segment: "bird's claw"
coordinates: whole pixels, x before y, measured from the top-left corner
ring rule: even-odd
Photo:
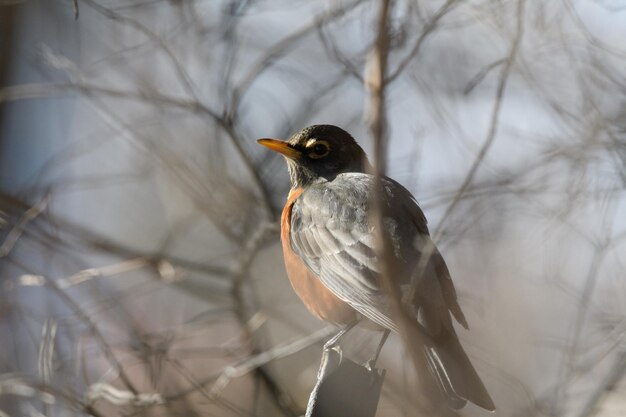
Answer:
[[[341,362],[343,357],[343,352],[341,346],[337,344],[333,343],[329,344],[326,344],[323,349],[327,352],[331,351],[331,350],[336,352],[339,356],[339,362]]]

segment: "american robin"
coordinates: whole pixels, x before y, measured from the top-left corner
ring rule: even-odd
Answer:
[[[281,218],[281,238],[286,270],[292,286],[310,312],[322,320],[340,325],[349,325],[363,316],[386,329],[398,332],[388,297],[379,287],[381,269],[375,248],[376,238],[370,217],[374,177],[367,172],[370,166],[364,151],[347,131],[333,125],[314,125],[301,130],[286,141],[260,138],[259,143],[285,156],[291,181],[291,188]],[[385,176],[383,182],[383,225],[393,247],[393,257],[400,275],[395,280],[406,293],[416,273],[420,273],[407,306],[415,320],[427,335],[430,345],[423,349],[430,370],[448,403],[454,408],[461,408],[468,400],[487,410],[495,410],[494,404],[461,345],[452,324],[451,314],[466,330],[468,325],[456,298],[456,292],[443,258],[430,239],[426,219],[411,192],[395,181]],[[427,253],[427,260],[420,263],[423,253]]]

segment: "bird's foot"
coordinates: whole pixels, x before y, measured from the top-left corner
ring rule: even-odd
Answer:
[[[390,331],[389,330],[385,330],[383,336],[382,336],[378,346],[373,356],[365,363],[365,367],[371,372],[375,367],[376,363],[381,352],[382,348],[386,341],[390,333]]]
[[[331,350],[337,353],[339,357],[339,363],[341,363],[343,358],[343,352],[341,346],[337,344],[334,345],[327,348],[325,345],[324,350],[327,351],[331,351]]]
[[[358,322],[358,320],[353,321],[355,322],[350,323],[343,328],[336,334],[324,344],[323,349],[324,351],[328,351],[333,350],[339,354],[340,360],[342,357],[342,350],[340,346],[339,347],[339,342],[343,336],[351,330]]]

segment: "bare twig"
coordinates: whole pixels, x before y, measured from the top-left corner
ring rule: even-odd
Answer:
[[[91,268],[83,270],[66,278],[57,279],[57,284],[61,288],[66,288],[80,284],[91,280],[97,277],[106,277],[115,275],[139,269],[149,265],[148,261],[143,258],[136,258],[117,263],[112,265],[96,268]]]
[[[132,405],[138,407],[144,407],[156,404],[163,404],[164,402],[162,396],[158,393],[136,393],[118,389],[109,384],[103,383],[95,383],[89,387],[87,395],[87,400],[89,404],[101,399],[109,402],[115,405]]]
[[[494,69],[500,65],[506,63],[507,59],[501,59],[495,61],[481,69],[468,83],[463,91],[464,94],[469,94],[477,85],[481,83],[486,76]]]
[[[47,206],[51,196],[47,193],[37,204],[25,211],[20,219],[11,230],[8,234],[0,247],[0,258],[6,257],[13,248],[19,239],[27,225],[44,211]]]
[[[614,365],[603,379],[597,383],[597,385],[588,399],[577,414],[574,415],[577,417],[590,417],[596,415],[599,410],[600,405],[603,399],[613,390],[626,375],[626,353],[622,352],[616,359]]]
[[[264,71],[271,67],[277,58],[284,55],[297,45],[297,41],[311,33],[319,27],[339,18],[344,15],[363,1],[357,0],[335,8],[329,12],[323,13],[315,18],[310,22],[286,37],[271,47],[267,49],[266,53],[253,64],[238,86],[233,89],[232,98],[231,98],[229,119],[234,119],[243,98],[252,85]]]
[[[164,42],[162,38],[158,36],[150,29],[136,20],[125,16],[109,8],[103,6],[94,0],[81,0],[87,5],[99,13],[111,20],[133,28],[146,36],[152,41],[164,52],[175,71],[179,80],[187,93],[197,101],[197,96],[191,78],[183,66],[170,47]]]
[[[53,370],[52,365],[57,328],[57,323],[55,319],[46,320],[42,329],[42,334],[39,352],[38,368],[41,379],[46,384],[50,383]]]
[[[500,113],[507,84],[512,67],[515,61],[524,32],[524,26],[525,14],[524,12],[525,0],[518,0],[516,15],[517,20],[516,33],[512,41],[510,50],[502,69],[500,73],[499,81],[495,96],[488,133],[477,155],[464,180],[454,198],[447,208],[433,234],[433,239],[436,243],[441,236],[447,221],[454,210],[463,197],[474,178],[482,162],[494,141],[498,130]]]
[[[236,365],[230,366],[223,370],[220,375],[210,388],[210,393],[213,398],[219,397],[221,393],[226,386],[232,379],[240,377],[274,360],[290,356],[327,338],[336,331],[332,326],[327,326],[307,336],[299,338],[295,340],[278,345],[268,351],[257,354],[248,358]]]
[[[47,285],[55,294],[61,298],[68,307],[72,309],[79,319],[86,324],[97,343],[108,361],[112,366],[121,380],[129,390],[135,394],[139,393],[128,375],[114,353],[109,342],[100,331],[97,326],[93,321],[91,317],[84,313],[81,307],[61,288],[56,284],[54,280],[46,280]]]
[[[425,25],[411,50],[397,66],[387,77],[386,82],[392,82],[402,73],[408,64],[416,58],[423,43],[435,29],[440,21],[447,13],[451,11],[456,4],[458,0],[446,0],[446,1],[429,20]]]

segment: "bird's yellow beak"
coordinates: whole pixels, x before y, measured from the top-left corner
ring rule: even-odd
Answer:
[[[257,141],[257,142],[262,145],[291,159],[297,160],[301,158],[302,154],[301,152],[290,146],[287,142],[274,139],[264,138]]]

